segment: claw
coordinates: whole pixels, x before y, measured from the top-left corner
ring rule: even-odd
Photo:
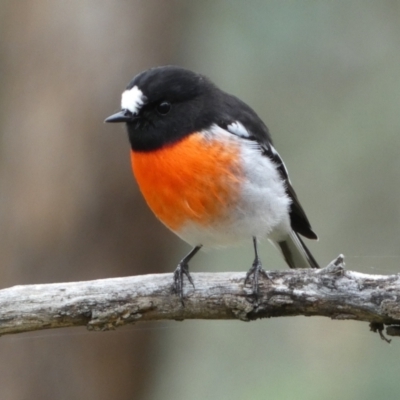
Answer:
[[[192,278],[189,272],[189,262],[197,252],[201,249],[202,245],[200,245],[193,248],[190,253],[185,256],[180,262],[174,272],[173,279],[174,280],[173,287],[174,291],[179,295],[182,306],[184,306],[183,293],[183,276],[185,275],[193,287],[194,288],[195,286],[193,282]]]
[[[252,266],[247,273],[244,282],[245,286],[251,280],[253,294],[255,298],[256,305],[258,306],[259,302],[259,277],[260,273],[269,279],[268,273],[263,269],[261,261],[258,256],[257,247],[257,243],[256,238],[253,238],[253,242],[255,251],[255,258],[253,262]]]
[[[262,267],[261,261],[257,258],[253,262],[252,266],[247,273],[244,281],[244,285],[251,281],[252,288],[253,294],[255,298],[256,304],[257,306],[259,303],[259,276],[260,274],[264,275],[268,280],[270,278],[269,277],[267,273]]]
[[[195,286],[193,282],[192,278],[189,272],[189,267],[187,263],[180,262],[174,272],[174,290],[179,296],[183,307],[184,306],[183,293],[183,276],[185,275],[193,287],[194,288]]]

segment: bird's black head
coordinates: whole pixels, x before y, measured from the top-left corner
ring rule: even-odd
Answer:
[[[134,151],[150,151],[175,142],[189,134],[210,127],[213,121],[214,103],[218,101],[219,91],[208,79],[203,76],[182,68],[174,66],[166,66],[149,69],[135,76],[122,94],[121,111],[107,118],[104,122],[126,122],[131,146]]]

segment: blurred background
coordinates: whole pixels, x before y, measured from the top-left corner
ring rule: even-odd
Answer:
[[[209,76],[219,87],[242,98],[258,112],[272,132],[276,147],[285,160],[298,195],[321,241],[307,243],[322,266],[343,252],[349,269],[376,274],[390,274],[400,272],[399,172],[400,168],[400,3],[396,1],[303,2],[293,1],[192,1],[146,0],[97,2],[93,0],[38,2],[1,0],[0,15],[0,288],[20,284],[74,281],[172,271],[189,247],[162,226],[146,207],[131,176],[128,141],[123,126],[103,125],[103,119],[119,108],[121,91],[135,74],[154,65],[178,64]],[[112,332],[92,333],[80,328],[6,336],[0,339],[0,399],[99,399],[309,399],[397,399],[400,388],[399,371],[400,341],[387,345],[363,323],[301,317],[244,323],[232,321],[194,321],[141,324]],[[192,271],[246,271],[253,257],[251,242],[242,248],[203,253],[192,262]],[[267,241],[260,248],[266,269],[287,268]]]

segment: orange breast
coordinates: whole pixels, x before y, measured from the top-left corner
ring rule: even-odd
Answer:
[[[177,231],[184,223],[191,222],[206,226],[221,218],[228,218],[229,209],[237,203],[238,199],[242,172],[239,163],[239,148],[235,142],[224,144],[217,140],[208,138],[199,133],[194,133],[178,142],[155,151],[147,152],[131,152],[132,168],[142,193],[151,209],[160,220],[172,230]]]

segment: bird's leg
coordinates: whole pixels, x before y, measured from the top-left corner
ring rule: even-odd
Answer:
[[[254,253],[255,251],[255,258],[251,267],[247,273],[245,279],[244,284],[245,284],[251,280],[252,280],[252,288],[256,301],[256,303],[258,303],[259,295],[259,275],[260,273],[269,278],[267,272],[262,268],[262,264],[260,259],[258,255],[257,242],[257,241],[256,237],[253,237]]]
[[[173,275],[174,282],[173,286],[175,291],[179,296],[182,304],[184,307],[183,294],[183,276],[185,275],[194,288],[194,284],[191,276],[189,272],[189,267],[188,263],[201,248],[201,245],[193,248],[180,262],[174,272],[174,277]]]

